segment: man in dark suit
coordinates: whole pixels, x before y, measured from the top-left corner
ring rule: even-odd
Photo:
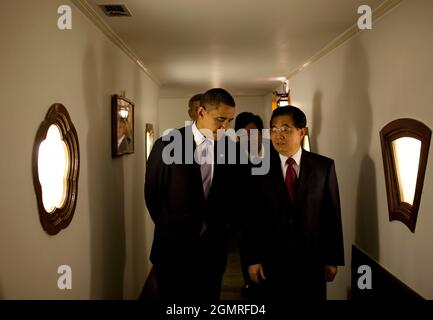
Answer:
[[[150,214],[155,224],[155,231],[151,254],[151,260],[155,269],[159,294],[162,301],[190,302],[195,301],[214,301],[219,299],[222,278],[226,264],[228,237],[228,208],[234,183],[229,183],[230,173],[222,159],[226,159],[227,138],[219,138],[217,130],[228,128],[235,115],[235,100],[225,89],[217,88],[208,91],[202,95],[197,121],[190,126],[171,131],[168,135],[157,140],[150,154],[147,164],[145,187],[145,199]]]
[[[301,142],[305,134],[306,120],[305,114],[298,108],[291,106],[275,108],[270,121],[272,146],[270,154],[270,172],[260,177],[255,214],[247,223],[245,240],[248,245],[249,273],[252,280],[262,285],[268,293],[269,299],[326,299],[326,281],[332,281],[336,275],[338,265],[344,265],[344,256],[339,194],[334,161],[323,156],[305,151],[301,147]]]

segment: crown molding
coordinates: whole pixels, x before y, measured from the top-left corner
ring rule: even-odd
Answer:
[[[347,41],[351,39],[358,34],[364,31],[359,29],[357,23],[357,22],[348,29],[334,39],[330,42],[323,48],[307,60],[301,65],[293,70],[288,74],[286,78],[289,79],[301,71],[308,66],[317,61]],[[394,8],[403,2],[405,0],[386,0],[375,9],[372,13],[372,21],[374,22],[378,20]]]
[[[94,23],[107,37],[129,57],[140,69],[154,81],[157,85],[161,87],[161,83],[157,77],[147,68],[144,65],[140,59],[116,33],[103,19],[93,8],[86,0],[71,0],[72,3]]]

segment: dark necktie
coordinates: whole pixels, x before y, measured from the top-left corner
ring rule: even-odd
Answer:
[[[286,187],[290,197],[291,203],[294,207],[296,197],[296,193],[297,177],[296,172],[293,166],[295,162],[293,158],[288,158],[286,162],[287,166],[285,180]]]
[[[211,186],[211,182],[212,162],[211,155],[210,151],[211,143],[210,141],[206,139],[207,140],[203,141],[200,147],[202,147],[201,152],[201,168],[200,166],[203,187],[205,198],[207,199]]]
[[[210,141],[206,139],[206,140],[202,142],[199,147],[201,148],[200,153],[201,151],[200,160],[200,167],[203,187],[204,195],[207,200],[208,197],[212,182],[211,180],[212,176],[212,164],[213,160],[211,157],[213,153],[210,153],[210,149],[212,145]],[[206,221],[204,221],[200,232],[200,236],[204,234],[207,229],[207,225]]]

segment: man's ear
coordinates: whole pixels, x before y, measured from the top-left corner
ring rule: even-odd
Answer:
[[[307,129],[305,128],[301,128],[301,138],[302,140],[305,136],[307,132]]]
[[[203,118],[206,112],[206,110],[204,106],[199,106],[197,109],[197,114],[198,118],[201,118],[199,119]]]
[[[188,113],[190,118],[193,119],[192,111],[191,107],[189,110],[188,108]]]

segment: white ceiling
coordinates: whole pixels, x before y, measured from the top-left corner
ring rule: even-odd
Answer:
[[[223,87],[235,95],[264,95],[270,93],[281,84],[281,79],[288,75],[334,39],[356,23],[359,16],[357,10],[360,5],[369,4],[373,10],[384,0],[179,0],[88,0],[94,9],[135,53],[161,84],[161,97],[186,97],[213,87]],[[106,17],[96,5],[103,4],[125,4],[132,13],[133,17]]]

